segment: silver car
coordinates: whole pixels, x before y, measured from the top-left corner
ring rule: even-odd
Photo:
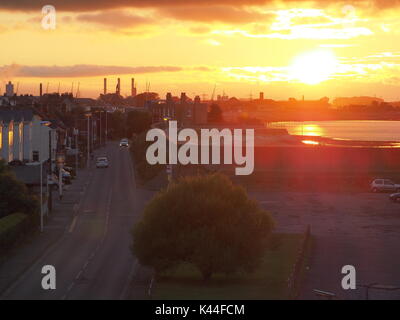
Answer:
[[[96,160],[96,168],[108,168],[109,164],[108,158],[106,157],[98,157]]]

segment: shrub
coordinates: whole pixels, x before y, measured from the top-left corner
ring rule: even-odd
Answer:
[[[4,161],[0,161],[0,218],[16,212],[19,212],[29,214],[34,214],[38,212],[39,208],[39,203],[36,197],[29,193],[24,183],[16,179],[13,173],[5,166]]]
[[[22,237],[30,230],[31,226],[31,222],[29,216],[25,214],[19,213],[16,213],[9,215],[0,219],[0,244],[1,252],[5,252],[9,249]]]

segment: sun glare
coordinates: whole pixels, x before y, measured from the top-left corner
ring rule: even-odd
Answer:
[[[338,63],[337,59],[334,53],[330,50],[315,50],[317,51],[308,52],[301,55],[295,58],[292,64],[289,68],[289,74],[292,79],[299,81],[306,84],[314,85],[330,79],[331,76],[335,73]]]

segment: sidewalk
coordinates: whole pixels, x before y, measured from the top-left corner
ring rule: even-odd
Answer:
[[[88,169],[82,169],[78,170],[76,179],[72,181],[72,185],[67,185],[64,190],[63,199],[59,201],[58,192],[53,192],[53,211],[45,221],[44,229],[43,233],[36,233],[25,243],[10,253],[6,261],[0,263],[0,297],[19,277],[54,245],[67,232],[74,213],[74,205],[78,203],[84,194],[85,185],[89,184],[93,173],[92,167]]]

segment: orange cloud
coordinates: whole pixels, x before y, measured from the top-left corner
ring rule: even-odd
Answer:
[[[258,21],[268,21],[274,19],[275,15],[268,13],[267,14],[254,10],[224,6],[219,6],[201,7],[196,6],[192,7],[166,7],[159,10],[161,15],[173,18],[179,20],[202,22],[211,22],[235,24],[243,24]]]
[[[77,15],[75,19],[81,22],[93,23],[109,27],[124,28],[131,28],[140,26],[155,25],[155,19],[150,17],[138,15],[133,14],[122,11],[114,11],[108,11],[96,13],[90,14],[92,13],[81,14]]]

